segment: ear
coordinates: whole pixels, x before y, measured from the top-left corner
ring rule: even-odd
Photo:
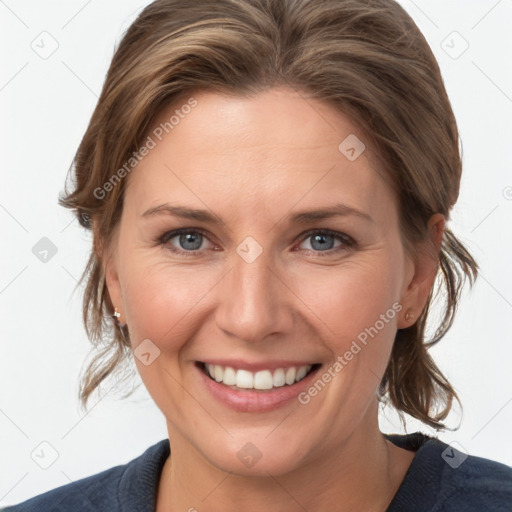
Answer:
[[[437,213],[430,218],[427,226],[428,232],[426,239],[417,246],[411,269],[408,273],[400,302],[403,306],[402,313],[398,322],[398,329],[406,328],[414,324],[424,309],[435,280],[439,263],[439,255],[441,247],[446,220],[443,214]],[[409,313],[410,318],[406,318]]]
[[[108,292],[105,297],[105,301],[110,314],[113,314],[116,307],[121,316],[117,318],[121,324],[125,323],[124,316],[124,309],[122,292],[118,270],[118,261],[117,261],[115,248],[117,243],[117,228],[113,234],[111,242],[108,246],[99,248],[98,252],[98,256],[101,260],[107,288]]]
[[[109,255],[103,266],[105,275],[105,279],[108,292],[106,299],[109,309],[114,313],[116,307],[121,316],[117,318],[121,324],[125,323],[124,316],[124,309],[120,284],[117,266],[115,258],[113,256]]]

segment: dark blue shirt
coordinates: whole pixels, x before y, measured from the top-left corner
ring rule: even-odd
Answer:
[[[495,512],[512,511],[512,468],[480,457],[470,456],[436,439],[420,433],[405,435],[385,435],[394,444],[417,453],[401,485],[386,512],[412,511],[417,512]],[[163,466],[170,452],[169,440],[165,439],[148,448],[143,454],[124,465],[120,465],[47,492],[16,505],[1,509],[7,512],[151,512],[155,512],[157,487]]]

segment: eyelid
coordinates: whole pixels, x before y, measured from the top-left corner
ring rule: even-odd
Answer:
[[[203,229],[199,228],[195,228],[180,228],[173,230],[167,231],[158,237],[158,241],[160,241],[163,243],[181,234],[198,233],[210,240],[209,235]]]
[[[345,233],[337,231],[324,228],[313,228],[301,234],[296,240],[300,240],[303,241],[308,238],[314,234],[328,235],[341,240],[346,244],[350,244],[355,245],[355,240],[350,236]]]

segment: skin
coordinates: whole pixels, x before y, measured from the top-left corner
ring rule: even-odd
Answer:
[[[129,175],[122,216],[103,258],[109,295],[129,328],[134,348],[148,337],[161,353],[148,367],[135,358],[141,378],[166,420],[172,454],[166,462],[158,488],[157,511],[223,511],[385,510],[401,483],[415,453],[395,447],[383,437],[378,426],[377,389],[388,362],[396,330],[412,324],[424,306],[433,283],[445,219],[438,213],[429,220],[429,237],[414,258],[405,252],[399,229],[397,201],[369,147],[354,161],[349,161],[337,148],[350,133],[365,138],[349,118],[323,103],[282,86],[245,98],[202,92],[193,95],[199,104],[155,147]],[[363,330],[376,322],[396,302],[403,307],[318,395],[304,406],[296,400],[269,412],[237,412],[212,398],[201,383],[194,362],[214,358],[238,358],[256,362],[273,359],[310,360],[329,367]],[[340,202],[371,215],[372,221],[351,214],[300,225],[288,222],[288,217],[299,211],[320,209]],[[144,211],[164,203],[211,211],[224,222],[217,226],[164,214],[142,217]],[[160,245],[155,241],[165,233],[180,228],[201,228],[207,235],[193,257],[175,253],[171,249],[187,251],[177,236]],[[341,240],[328,238],[335,248],[324,251],[313,245],[311,229],[328,229],[351,236],[358,244],[349,248]],[[248,235],[263,248],[260,257],[248,264],[235,250]],[[242,464],[236,454],[249,441],[263,454],[252,468]],[[166,120],[187,98],[163,113],[156,123]],[[406,321],[407,311],[415,315]]]

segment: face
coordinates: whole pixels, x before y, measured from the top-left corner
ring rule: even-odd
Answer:
[[[166,418],[173,452],[237,474],[282,474],[341,452],[348,439],[377,429],[376,393],[389,358],[397,328],[405,327],[405,312],[425,298],[416,282],[418,269],[404,251],[400,236],[397,199],[371,156],[369,146],[358,156],[364,137],[348,118],[328,105],[279,87],[246,99],[205,92],[194,95],[196,106],[182,109],[188,98],[163,113],[154,126],[167,122],[177,108],[182,114],[162,140],[150,133],[156,144],[128,177],[122,216],[105,261],[108,291],[129,329],[140,377]]]

